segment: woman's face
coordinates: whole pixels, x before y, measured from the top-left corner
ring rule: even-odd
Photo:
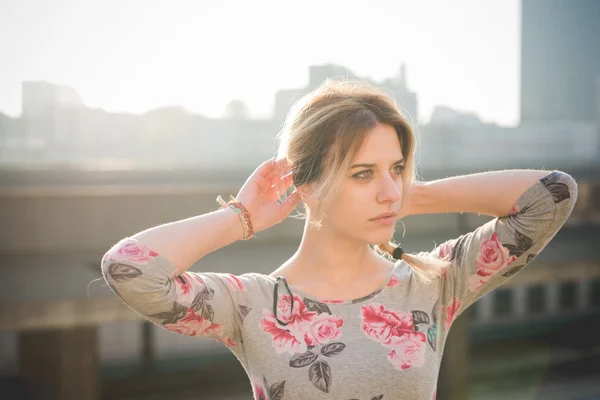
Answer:
[[[351,170],[345,172],[345,179],[342,190],[339,195],[324,212],[323,229],[332,229],[336,232],[369,244],[377,244],[386,243],[392,238],[398,217],[396,215],[383,219],[377,217],[387,213],[397,214],[402,205],[403,180],[401,175],[405,165],[397,132],[391,125],[383,124],[378,124],[366,137],[362,147],[353,161]]]

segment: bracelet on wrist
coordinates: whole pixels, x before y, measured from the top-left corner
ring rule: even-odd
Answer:
[[[249,212],[245,206],[240,202],[236,202],[234,197],[230,195],[230,201],[227,203],[223,200],[221,196],[219,195],[216,200],[221,205],[221,209],[224,209],[228,207],[233,209],[238,215],[243,228],[243,235],[242,240],[248,240],[252,238],[255,234]]]

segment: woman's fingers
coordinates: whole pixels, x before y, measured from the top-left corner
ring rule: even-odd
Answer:
[[[298,204],[300,200],[300,196],[298,191],[294,190],[287,199],[282,202],[279,206],[280,218],[282,220],[286,218],[290,213]]]
[[[262,177],[269,178],[272,173],[272,172],[276,163],[276,159],[272,158],[265,161],[258,166],[254,172],[253,175]]]
[[[280,184],[283,189],[283,190],[287,190],[293,183],[293,177],[292,173],[289,173],[281,178],[279,181]]]
[[[275,164],[269,174],[268,177],[271,181],[273,185],[274,184],[278,182],[280,178],[290,172],[287,163],[285,159],[282,159]]]

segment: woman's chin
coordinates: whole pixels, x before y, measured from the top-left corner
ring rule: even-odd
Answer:
[[[369,244],[376,245],[386,243],[387,243],[393,239],[394,229],[389,229],[389,232],[380,232],[374,233],[368,236],[367,240]]]

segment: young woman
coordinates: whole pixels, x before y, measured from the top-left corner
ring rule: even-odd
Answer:
[[[563,225],[575,205],[578,186],[571,176],[559,171],[513,170],[481,173],[426,182],[416,182],[414,161],[415,141],[413,131],[392,99],[374,88],[358,82],[327,82],[293,106],[280,137],[279,156],[260,165],[244,184],[235,199],[213,212],[151,228],[119,241],[102,259],[102,272],[108,284],[126,304],[152,322],[173,332],[221,341],[236,355],[250,378],[256,399],[430,399],[434,396],[443,349],[452,321],[475,301],[507,281],[535,258]],[[270,275],[251,273],[235,276],[224,271],[199,273],[186,271],[200,258],[239,239],[246,239],[284,220],[301,201],[305,206],[306,224],[298,251]],[[445,242],[431,251],[411,255],[391,242],[397,220],[409,215],[449,212],[470,212],[497,217],[472,232]],[[293,183],[293,194],[284,196]]]

